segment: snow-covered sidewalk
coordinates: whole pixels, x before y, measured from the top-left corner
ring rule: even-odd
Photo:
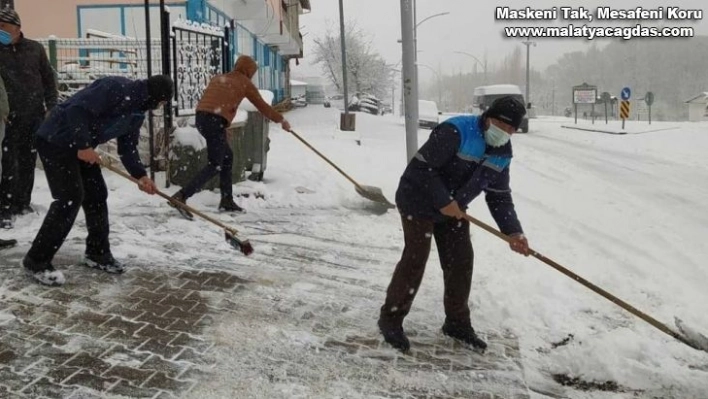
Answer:
[[[205,222],[183,220],[161,199],[144,195],[124,179],[107,172],[114,254],[135,264],[132,273],[109,279],[73,265],[82,253],[85,234],[82,215],[61,251],[56,266],[67,269],[68,286],[46,293],[25,279],[17,265],[37,230],[50,200],[44,176],[38,171],[33,202],[39,213],[18,218],[15,229],[0,234],[20,240],[19,248],[0,253],[0,374],[15,377],[0,380],[0,396],[4,391],[28,395],[27,387],[45,378],[70,387],[74,395],[100,392],[117,393],[118,386],[144,389],[147,398],[169,393],[189,398],[472,397],[574,397],[701,397],[708,389],[708,355],[684,346],[537,261],[513,254],[501,241],[473,227],[475,267],[471,301],[474,327],[490,338],[493,345],[486,356],[475,355],[442,336],[442,274],[434,250],[421,288],[404,327],[415,335],[412,356],[401,356],[381,342],[374,325],[392,272],[403,245],[398,213],[373,214],[367,201],[357,195],[352,185],[287,133],[271,125],[271,148],[264,183],[239,183],[236,193],[264,193],[264,200],[253,195],[237,200],[249,213],[234,217],[218,215],[250,239],[257,253],[247,259],[224,243],[222,232]],[[708,199],[707,124],[671,123],[679,129],[632,135],[609,135],[562,128],[573,120],[565,118],[533,118],[529,135],[515,135],[512,185],[519,215],[534,248],[668,324],[677,315],[702,331],[708,331],[706,246],[701,242],[708,232]],[[363,184],[379,186],[391,201],[405,164],[405,133],[401,119],[357,114],[357,132],[338,131],[339,111],[312,106],[288,114],[294,129]],[[96,329],[45,323],[56,304],[75,320],[95,320]],[[189,203],[207,211],[215,210],[219,197],[216,193],[201,192]],[[59,352],[38,353],[28,346],[50,342],[36,337],[49,328]],[[153,326],[152,333],[170,330],[199,315],[182,334],[146,335],[145,326]],[[470,213],[493,224],[482,198],[471,207]],[[115,356],[116,336],[124,340],[129,353]],[[102,352],[78,338],[113,344]],[[78,365],[76,359],[83,351],[91,357]],[[430,131],[420,131],[421,145]]]

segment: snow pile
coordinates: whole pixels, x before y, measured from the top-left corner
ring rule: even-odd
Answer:
[[[196,128],[191,126],[187,126],[183,127],[177,127],[174,132],[173,143],[177,144],[181,146],[188,146],[193,148],[197,151],[201,150],[206,148],[206,141]]]
[[[200,23],[193,21],[188,20],[184,20],[180,17],[172,23],[172,26],[180,29],[187,30],[193,32],[200,33],[208,35],[224,37],[224,29],[222,28],[204,23]]]
[[[244,98],[239,106],[239,110],[243,110],[249,112],[258,112],[257,108],[254,106],[248,98]],[[261,96],[267,104],[272,105],[274,97],[274,93],[269,90],[258,90]]]

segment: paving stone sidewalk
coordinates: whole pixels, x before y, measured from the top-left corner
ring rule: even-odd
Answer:
[[[222,316],[239,317],[239,312],[262,313],[259,317],[272,320],[283,316],[283,310],[273,306],[272,299],[258,293],[257,284],[226,272],[200,271],[172,272],[154,265],[150,267],[133,267],[123,276],[114,276],[79,266],[62,267],[69,278],[67,285],[57,288],[42,287],[32,282],[16,268],[3,266],[5,294],[0,297],[0,398],[61,398],[74,399],[97,398],[191,398],[195,387],[205,381],[219,366],[211,355],[218,350],[209,339],[211,330]],[[526,399],[525,389],[517,339],[496,333],[487,335],[490,345],[487,355],[481,356],[433,335],[410,331],[415,348],[410,354],[403,355],[388,348],[378,335],[343,337],[319,323],[314,316],[311,331],[323,342],[316,350],[323,355],[336,356],[352,367],[363,360],[369,362],[371,370],[385,370],[392,367],[402,372],[470,372],[473,380],[459,397],[428,392],[374,392],[377,397],[447,399],[455,397],[494,399]],[[513,395],[501,396],[484,387],[485,381],[498,383],[501,377],[508,384]],[[302,384],[312,383],[297,365],[292,365],[291,378],[299,378]],[[75,260],[58,258],[57,264],[73,264]],[[238,310],[228,304],[244,303]]]
[[[6,292],[0,299],[0,312],[7,316],[0,319],[0,398],[89,398],[116,395],[134,398],[170,398],[185,397],[211,366],[207,352],[213,344],[203,338],[204,329],[213,324],[215,314],[207,297],[211,292],[227,292],[246,282],[233,275],[221,272],[183,272],[172,275],[133,268],[125,276],[113,276],[78,266],[63,268],[69,277],[68,285],[57,288],[42,287],[31,282],[18,271],[10,278],[5,280]]]

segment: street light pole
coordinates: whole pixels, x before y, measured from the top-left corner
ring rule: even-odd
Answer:
[[[403,69],[402,77],[404,85],[403,92],[405,100],[405,115],[406,137],[407,160],[409,163],[418,151],[418,142],[417,138],[418,130],[418,104],[417,91],[416,60],[414,12],[414,0],[401,0],[402,57],[403,63]]]
[[[407,156],[409,163],[418,150],[417,138],[418,130],[418,84],[417,51],[417,27],[427,20],[438,16],[450,14],[448,12],[436,14],[428,17],[419,23],[417,23],[416,8],[416,0],[401,0],[401,24],[402,34],[401,38],[402,48],[403,71],[402,76],[402,98],[405,108],[406,142],[407,152]]]
[[[414,29],[415,50],[416,74],[416,81],[419,81],[418,77],[419,77],[418,71],[417,56],[418,51],[417,48],[417,30],[418,26],[431,19],[437,17],[447,15],[450,13],[448,12],[443,12],[431,15],[425,18],[421,21],[417,23],[417,12],[416,0],[414,0],[414,20],[416,23]],[[416,98],[418,98],[418,88],[416,88]]]
[[[342,67],[343,77],[342,75],[344,98],[344,114],[340,116],[340,130],[345,131],[355,131],[355,126],[354,115],[349,115],[349,107],[348,84],[346,52],[345,29],[343,5],[343,0],[339,0],[340,30],[341,53],[342,61]]]
[[[536,46],[536,43],[531,41],[529,36],[527,41],[521,42],[527,47],[526,68],[526,95],[525,99],[527,104],[531,103],[530,102],[530,45]]]
[[[466,52],[458,51],[456,51],[453,53],[465,55],[472,58],[473,60],[483,68],[485,77],[484,76],[485,84],[487,84],[488,83],[487,66],[486,62],[482,63],[478,58],[471,54]]]

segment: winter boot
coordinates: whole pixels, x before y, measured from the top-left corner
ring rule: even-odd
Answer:
[[[473,347],[476,351],[484,352],[487,346],[487,344],[476,335],[475,331],[469,322],[459,322],[446,320],[442,328],[443,333],[446,335],[459,340]]]
[[[380,318],[378,322],[379,329],[384,338],[385,341],[395,348],[403,352],[407,352],[410,348],[410,343],[402,327],[403,326],[390,326],[384,323]]]
[[[65,278],[62,272],[55,270],[51,262],[37,262],[27,256],[26,255],[22,262],[27,275],[43,285],[50,286],[62,286],[65,282]]]
[[[25,205],[20,209],[18,214],[21,215],[25,215],[35,213],[34,207],[33,209],[32,206],[28,205]]]
[[[13,239],[12,240],[8,240],[0,239],[0,250],[5,249],[11,248],[17,245],[17,241]]]
[[[104,271],[108,273],[115,274],[120,274],[124,273],[125,269],[125,265],[117,260],[109,253],[101,255],[96,255],[86,254],[84,258],[84,265],[96,269]]]
[[[11,211],[10,213],[8,209],[4,211],[0,212],[0,228],[7,229],[13,229],[14,225],[12,216]]]
[[[223,196],[218,207],[219,211],[232,212],[245,212],[244,209],[239,206],[234,202],[233,197],[229,196],[225,196],[224,198]]]
[[[169,201],[168,202],[169,205],[177,210],[185,219],[189,220],[193,220],[194,218],[193,214],[186,209],[178,206]],[[184,195],[181,190],[180,190],[171,197],[173,199],[186,205],[186,199]]]

